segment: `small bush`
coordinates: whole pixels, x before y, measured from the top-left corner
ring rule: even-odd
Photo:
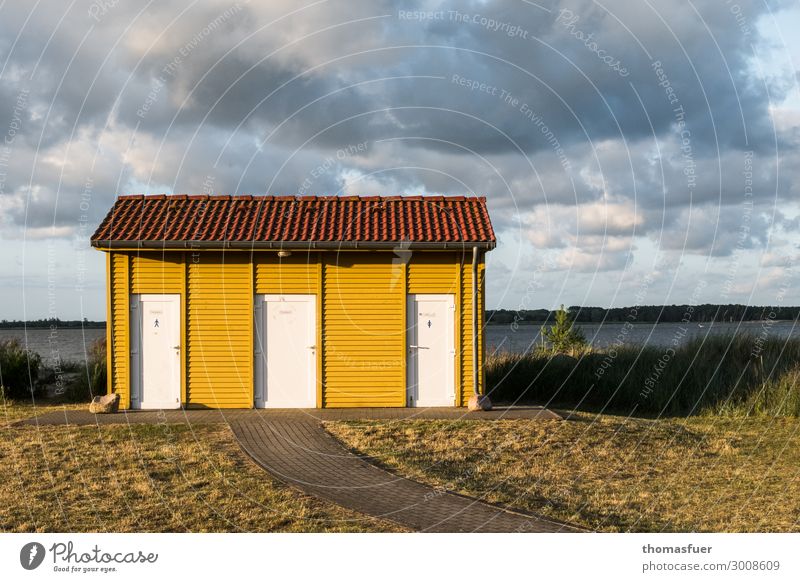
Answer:
[[[89,401],[95,396],[107,394],[106,338],[100,338],[91,344],[87,352],[87,358],[85,367],[81,367],[78,380],[65,386],[64,398],[69,401],[78,402]]]
[[[36,394],[37,381],[41,365],[41,356],[34,352],[24,349],[16,338],[0,341],[0,385],[3,389],[3,397],[11,399],[29,399]]]
[[[548,327],[544,325],[541,329],[542,337],[549,343],[549,347],[553,352],[560,353],[570,353],[572,354],[584,350],[587,344],[583,331],[579,328],[575,328],[567,310],[561,305],[560,309],[555,312],[555,320],[554,324]]]

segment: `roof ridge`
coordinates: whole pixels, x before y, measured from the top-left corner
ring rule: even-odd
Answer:
[[[200,194],[182,193],[152,193],[148,194],[118,194],[116,199],[123,200],[153,199],[232,200],[263,199],[316,201],[317,200],[328,201],[344,200],[357,201],[371,201],[375,200],[392,201],[418,200],[423,201],[487,201],[486,196],[469,196],[452,194],[444,195],[421,195],[417,194],[383,195],[317,195],[299,194],[295,195],[261,194],[214,194],[204,193]]]

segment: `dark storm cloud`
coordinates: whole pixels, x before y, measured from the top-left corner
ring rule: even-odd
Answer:
[[[565,14],[554,4],[548,13],[525,4],[502,3],[499,8],[484,2],[436,11],[415,21],[398,8],[390,21],[362,23],[352,32],[365,40],[355,48],[367,54],[351,55],[352,44],[340,48],[331,42],[332,52],[319,55],[317,65],[329,60],[344,59],[317,72],[349,80],[365,80],[385,75],[424,74],[440,77],[368,92],[373,108],[396,107],[390,118],[398,135],[414,135],[422,130],[483,152],[512,150],[514,141],[529,151],[547,147],[547,143],[527,120],[532,111],[552,128],[563,145],[589,140],[620,139],[636,140],[652,133],[662,134],[682,119],[691,130],[694,147],[714,155],[718,147],[766,147],[774,141],[768,116],[766,88],[751,73],[748,66],[755,29],[745,35],[734,16],[714,2],[701,3],[697,14],[687,5],[674,10],[619,2],[608,4],[608,13],[592,3],[571,4]],[[322,109],[305,111],[299,137],[328,126],[332,118]],[[385,132],[387,114],[376,114],[353,123],[348,130],[357,132],[363,123]],[[623,62],[627,74],[623,77],[599,59],[598,50]],[[284,119],[286,111],[278,107],[265,109],[258,114],[273,123]],[[353,113],[363,113],[365,105],[348,94],[339,115],[346,116],[349,102]],[[754,23],[764,5],[742,2],[742,11]],[[319,92],[307,86],[303,98],[321,96],[330,86],[324,84]],[[518,27],[526,36],[505,34],[512,27]],[[590,36],[594,50],[581,40]],[[486,123],[467,118],[474,114]],[[330,31],[326,34],[342,36],[340,31]],[[198,99],[198,108],[209,104]],[[453,80],[467,80],[468,86]]]
[[[739,2],[750,28],[748,35],[730,11],[711,1],[697,4],[697,13],[687,4],[668,10],[664,4],[609,2],[604,10],[594,3],[546,4],[550,12],[522,3],[465,3],[433,11],[437,16],[417,20],[407,16],[420,6],[367,5],[344,14],[325,5],[285,19],[280,28],[298,27],[314,12],[322,13],[317,29],[305,29],[308,38],[299,41],[263,27],[287,11],[285,7],[266,14],[257,6],[229,3],[190,9],[175,21],[179,8],[159,3],[156,14],[140,16],[118,4],[97,24],[78,8],[69,13],[43,54],[41,43],[55,28],[55,14],[34,26],[35,40],[23,35],[13,54],[31,68],[41,56],[42,99],[55,105],[50,138],[68,130],[75,118],[90,123],[107,114],[118,90],[123,101],[118,113],[123,121],[157,133],[170,121],[192,125],[204,118],[222,127],[235,127],[245,116],[265,128],[281,123],[299,107],[353,83],[406,75],[444,77],[406,82],[388,81],[339,92],[306,109],[282,130],[280,137],[293,144],[321,131],[320,144],[341,144],[342,135],[415,135],[422,131],[482,152],[514,150],[514,141],[529,152],[549,146],[527,117],[540,116],[563,145],[607,139],[637,139],[670,131],[680,106],[695,148],[713,156],[719,148],[766,147],[774,141],[768,116],[766,90],[747,66],[756,32],[754,24],[765,5],[755,2]],[[137,43],[126,37],[103,68],[106,52],[84,49],[108,44],[131,24],[130,37],[160,24],[167,34],[143,36]],[[391,106],[397,111],[364,115],[326,132],[332,121]],[[600,50],[624,65],[625,77],[597,57]],[[156,87],[158,93],[147,116],[135,115]],[[453,81],[454,75],[492,90],[470,89]],[[77,56],[54,99],[59,73]],[[87,94],[87,80],[100,71],[100,81]],[[91,27],[88,46],[75,54],[85,32]],[[6,22],[7,35],[20,25],[19,19]],[[262,105],[262,98],[299,74]],[[499,97],[501,93],[519,101],[518,106]]]

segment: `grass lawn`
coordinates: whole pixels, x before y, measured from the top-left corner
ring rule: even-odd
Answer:
[[[4,405],[0,401],[0,458],[3,462],[0,483],[0,531],[138,532],[279,531],[401,531],[397,526],[345,510],[274,482],[241,451],[229,429],[223,425],[156,425],[65,427],[10,427],[9,422],[62,408],[58,406]]]
[[[524,509],[600,531],[675,532],[688,531],[723,532],[777,532],[800,531],[800,423],[797,419],[700,417],[676,420],[627,419],[623,417],[577,414],[570,421],[472,421],[346,422],[328,423],[327,428],[350,447],[368,455],[400,473],[432,485]]]

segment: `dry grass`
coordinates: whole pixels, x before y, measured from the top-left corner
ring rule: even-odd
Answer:
[[[4,400],[0,399],[0,427],[6,427],[18,421],[40,415],[56,411],[77,410],[86,410],[88,405],[84,403],[75,403],[53,404],[43,401],[34,404],[28,403],[21,403],[9,400]]]
[[[219,425],[180,426],[158,425],[68,427],[9,427],[6,422],[53,410],[42,406],[35,413],[30,406],[7,405],[0,412],[2,416],[0,454],[3,469],[0,481],[0,531],[140,532],[279,531],[399,531],[397,527],[310,497],[273,481],[242,453],[227,427]]]
[[[581,414],[569,421],[420,421],[400,423],[329,423],[329,430],[351,446],[403,474],[437,486],[535,512],[601,531],[638,531],[777,532],[800,531],[800,421],[793,419],[743,418],[693,418],[681,421],[632,419]]]

